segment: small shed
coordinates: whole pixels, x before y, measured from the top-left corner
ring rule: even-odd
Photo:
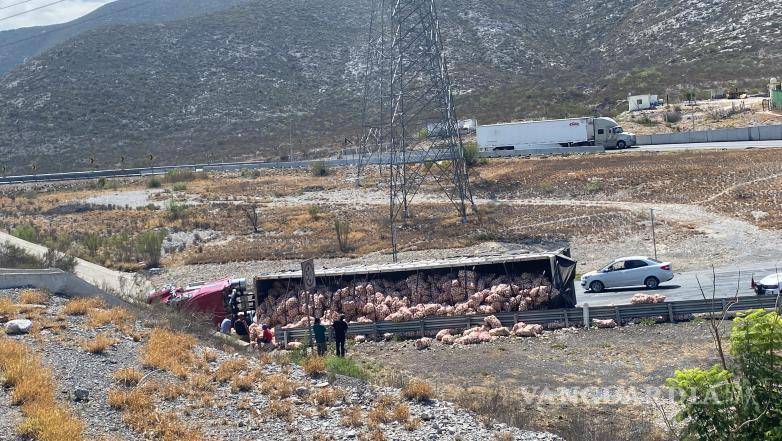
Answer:
[[[770,82],[769,87],[770,105],[771,109],[782,110],[782,81],[776,78],[772,78]]]
[[[646,110],[655,108],[658,104],[659,100],[657,95],[646,94],[642,95],[629,95],[628,97],[629,111],[635,111]]]

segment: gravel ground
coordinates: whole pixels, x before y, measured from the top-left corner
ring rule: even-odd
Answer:
[[[138,356],[144,341],[136,342],[109,325],[96,329],[89,328],[84,317],[67,317],[67,327],[58,333],[45,329],[34,335],[15,337],[39,351],[45,362],[53,369],[62,397],[86,423],[85,439],[96,439],[105,435],[113,439],[141,439],[142,435],[135,433],[124,424],[120,412],[108,406],[106,399],[108,389],[115,387],[113,372],[125,367],[141,368]],[[366,428],[350,429],[340,424],[343,409],[349,406],[360,406],[366,411],[380,395],[390,395],[401,401],[399,389],[372,386],[355,379],[338,377],[334,385],[345,391],[345,400],[316,412],[314,405],[295,396],[291,400],[294,418],[292,424],[273,417],[259,418],[268,402],[268,397],[256,390],[248,392],[232,392],[229,385],[219,385],[211,395],[215,401],[209,405],[200,404],[186,393],[169,401],[161,399],[157,401],[157,415],[174,415],[200,429],[206,439],[235,439],[238,433],[244,439],[273,440],[312,439],[317,435],[326,435],[328,439],[355,439],[368,432]],[[507,433],[517,440],[558,440],[554,435],[526,431],[497,424],[486,426],[475,415],[446,402],[433,400],[427,403],[408,402],[412,416],[421,418],[422,423],[416,430],[408,431],[399,423],[382,424],[381,428],[388,440],[489,440],[501,433]],[[326,385],[323,379],[310,379],[297,365],[283,366],[276,363],[262,364],[257,357],[246,357],[250,367],[263,371],[263,377],[281,372],[306,389],[307,395]],[[0,390],[0,429],[4,435],[0,439],[12,439],[13,427],[21,420],[19,409],[8,406],[8,393]],[[118,343],[100,355],[89,354],[80,348],[80,343],[95,336],[100,331],[120,339]],[[169,373],[144,369],[145,381],[156,380],[161,383],[187,385]],[[43,320],[60,314],[65,300],[55,297],[43,315],[33,320]],[[231,358],[244,356],[218,349],[210,348],[218,357],[209,364],[209,371]],[[77,388],[89,391],[89,401],[76,403],[72,398]],[[17,291],[0,291],[0,297],[16,298]],[[137,319],[134,325],[135,331],[145,331],[145,324]],[[207,347],[200,344],[193,350],[199,355]]]

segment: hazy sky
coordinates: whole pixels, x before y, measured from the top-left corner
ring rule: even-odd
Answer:
[[[25,27],[45,25],[67,22],[86,14],[103,5],[113,0],[68,0],[37,10],[28,13],[24,13],[38,7],[52,3],[57,0],[31,0],[20,5],[0,9],[0,30],[4,30]],[[19,3],[25,0],[0,0],[0,8]],[[4,20],[2,19],[21,13],[25,14]]]

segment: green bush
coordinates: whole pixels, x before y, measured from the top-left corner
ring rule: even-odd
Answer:
[[[334,221],[335,231],[340,252],[346,253],[353,250],[349,237],[351,230],[351,226],[349,221],[345,220],[335,219]]]
[[[101,189],[105,188],[107,184],[107,180],[105,177],[101,177],[97,179],[96,184],[96,188]]]
[[[172,221],[185,219],[187,216],[188,209],[186,205],[179,203],[172,199],[166,204],[167,218]]]
[[[307,208],[307,210],[309,215],[311,219],[316,220],[319,218],[320,212],[320,207],[316,205],[312,205]]]
[[[50,248],[44,256],[44,267],[49,268],[57,268],[67,272],[74,272],[77,262],[75,257]]]
[[[343,357],[329,356],[326,360],[326,369],[329,373],[351,377],[365,380],[369,377],[368,373],[351,358]]]
[[[144,259],[148,268],[156,267],[160,265],[161,251],[163,241],[168,233],[164,230],[158,230],[156,231],[149,231],[139,234],[135,239],[137,249]]]
[[[316,161],[311,163],[310,168],[312,175],[318,177],[323,177],[329,175],[329,168],[324,162],[320,161]]]
[[[12,229],[10,233],[14,236],[20,239],[30,242],[36,242],[39,240],[39,236],[38,232],[36,228],[33,224],[25,223],[19,225]]]
[[[162,184],[160,180],[156,177],[152,177],[147,181],[146,186],[149,189],[155,189],[160,188]]]
[[[639,124],[647,126],[653,126],[657,125],[657,122],[653,121],[649,116],[644,114],[637,121]]]
[[[178,182],[174,184],[173,183],[172,190],[175,191],[185,191],[187,188],[187,184],[183,182]]]
[[[166,173],[164,177],[164,182],[173,184],[175,183],[188,182],[196,180],[204,179],[208,178],[208,174],[203,171],[195,171],[187,169],[177,169],[175,170],[171,170]]]
[[[682,409],[676,418],[685,424],[680,438],[686,440],[731,441],[782,440],[782,319],[776,311],[756,310],[734,319],[730,340],[733,363],[729,366],[715,366],[707,370],[696,368],[677,370],[674,376],[666,382],[677,394],[677,400]]]
[[[471,167],[479,164],[480,156],[480,152],[477,143],[473,142],[468,142],[463,144],[463,156],[466,164]]]
[[[87,250],[91,257],[95,257],[102,243],[102,240],[100,236],[94,233],[88,233],[81,238],[81,242]]]
[[[664,113],[665,122],[668,123],[676,123],[681,121],[682,119],[682,115],[681,111],[668,111]]]
[[[45,264],[42,259],[29,253],[25,250],[19,247],[12,245],[0,244],[0,268],[10,268],[27,269],[44,268]]]

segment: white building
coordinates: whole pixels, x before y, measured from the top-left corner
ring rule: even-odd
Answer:
[[[644,94],[646,95],[629,95],[628,98],[629,107],[629,111],[634,111],[645,110],[650,109],[655,107],[659,104],[658,95]]]

